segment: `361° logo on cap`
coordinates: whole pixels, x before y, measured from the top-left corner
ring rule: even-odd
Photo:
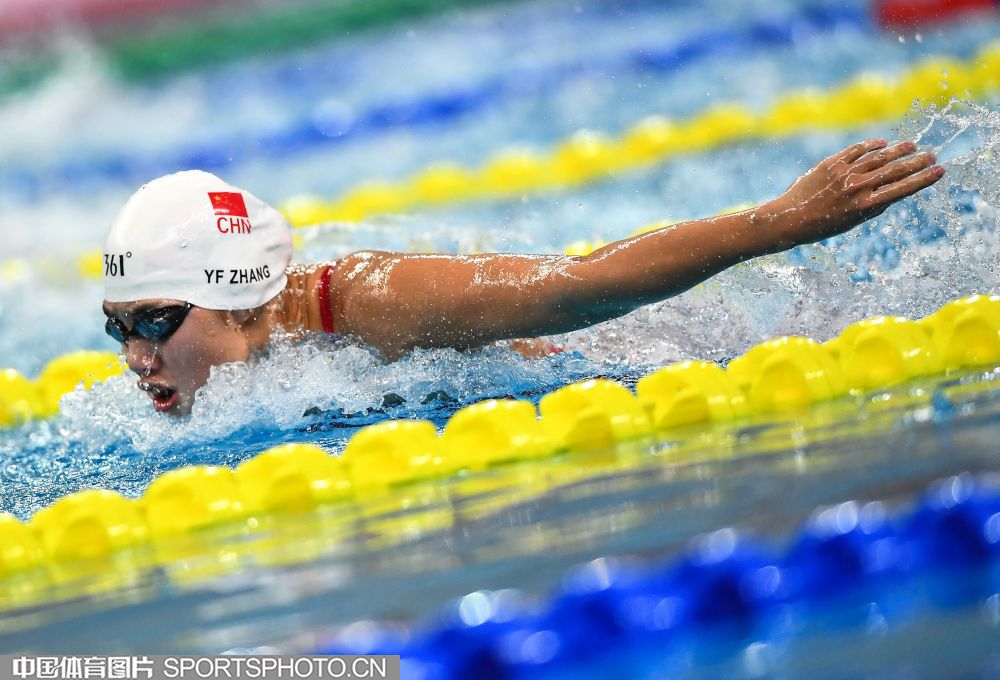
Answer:
[[[243,195],[238,192],[208,192],[208,196],[217,217],[216,226],[220,233],[229,234],[251,234],[251,225]]]

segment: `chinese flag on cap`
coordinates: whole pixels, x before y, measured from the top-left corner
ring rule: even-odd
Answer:
[[[214,209],[215,215],[239,217],[248,217],[247,209],[242,194],[238,192],[208,192],[208,196]]]

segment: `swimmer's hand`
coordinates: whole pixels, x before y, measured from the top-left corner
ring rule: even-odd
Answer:
[[[761,207],[759,216],[772,231],[774,241],[769,251],[776,252],[799,245],[818,241],[842,233],[882,213],[893,203],[936,183],[944,175],[944,168],[934,165],[936,158],[932,152],[916,153],[916,145],[908,140],[889,146],[883,139],[871,139],[851,146],[827,158],[797,180],[783,195]]]

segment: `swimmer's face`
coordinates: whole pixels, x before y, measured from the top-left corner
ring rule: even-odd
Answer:
[[[196,390],[207,382],[211,367],[229,362],[246,360],[250,352],[250,345],[242,328],[229,313],[192,307],[183,321],[167,339],[155,341],[132,334],[122,346],[122,352],[130,369],[139,376],[138,387],[149,394],[157,411],[180,415],[190,412]],[[166,298],[122,303],[105,302],[103,308],[106,315],[119,320],[127,330],[132,330],[137,319],[150,310],[183,306],[183,302]]]

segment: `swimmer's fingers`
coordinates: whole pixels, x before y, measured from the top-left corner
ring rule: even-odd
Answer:
[[[944,168],[940,166],[933,166],[896,182],[886,185],[872,192],[865,201],[868,209],[878,209],[915,193],[937,182],[944,174]]]
[[[883,139],[870,139],[852,145],[828,158],[827,161],[853,163],[867,153],[886,146],[887,141]]]
[[[927,152],[893,161],[873,171],[857,177],[854,183],[856,188],[860,189],[865,188],[876,189],[904,179],[934,164],[936,159],[933,153]]]
[[[913,142],[905,141],[865,155],[857,160],[854,164],[852,170],[859,173],[869,173],[878,169],[886,165],[891,162],[904,157],[916,151],[916,146]]]

